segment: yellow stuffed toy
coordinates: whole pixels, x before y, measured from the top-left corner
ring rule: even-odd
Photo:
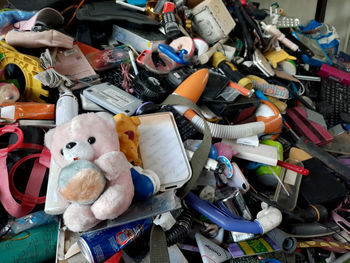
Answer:
[[[140,135],[138,131],[138,127],[141,123],[139,118],[134,116],[129,117],[122,113],[120,113],[114,116],[114,120],[116,121],[117,127],[117,131],[119,138],[120,147],[120,151],[124,153],[126,157],[129,162],[136,166],[139,166],[143,163],[139,157],[138,147],[139,145],[139,137]]]

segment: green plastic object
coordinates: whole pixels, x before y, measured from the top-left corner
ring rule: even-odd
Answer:
[[[274,166],[262,165],[261,166],[257,168],[255,172],[257,181],[263,185],[272,187],[276,185],[277,183],[277,179],[275,178],[271,172],[270,168],[274,171],[276,175],[280,177],[282,171],[282,167],[278,166]],[[277,148],[278,155],[278,159],[282,161],[283,161],[283,146],[279,142],[271,140],[261,140],[260,143],[263,144],[273,146]]]
[[[0,243],[0,257],[2,263],[8,263],[19,262],[23,263],[44,262],[54,262],[55,260],[57,240],[58,230],[58,223],[56,222],[46,225],[25,231],[15,236],[11,239],[2,241]]]

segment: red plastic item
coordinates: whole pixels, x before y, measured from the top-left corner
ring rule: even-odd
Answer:
[[[174,3],[168,2],[167,1],[164,5],[162,13],[171,13],[175,11],[175,7]]]
[[[277,162],[277,166],[279,166],[293,171],[298,173],[299,174],[303,175],[307,175],[309,174],[309,170],[302,167],[298,166],[288,163],[278,160]]]
[[[109,259],[104,262],[106,263],[116,263],[120,262],[120,260],[122,256],[122,250],[119,251],[110,258]]]
[[[90,53],[101,51],[101,50],[95,48],[89,45],[82,43],[78,41],[76,41],[75,44],[77,44],[80,49],[84,55],[86,55]]]
[[[15,133],[18,138],[16,143],[9,146],[9,147],[0,149],[0,201],[7,212],[14,217],[21,217],[26,215],[32,211],[37,204],[45,203],[45,196],[39,197],[41,187],[45,174],[47,168],[39,163],[40,153],[31,154],[22,158],[16,163],[12,167],[9,173],[7,167],[7,157],[10,152],[20,148],[25,149],[43,150],[43,146],[29,143],[23,143],[24,136],[22,130],[15,125],[8,125],[0,128],[0,136],[7,133]],[[34,158],[38,158],[34,163],[24,194],[18,191],[14,184],[14,175],[17,168],[19,166],[26,161]],[[17,199],[16,201],[13,196]]]

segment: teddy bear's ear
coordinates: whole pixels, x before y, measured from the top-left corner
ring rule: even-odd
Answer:
[[[104,120],[115,129],[116,127],[116,123],[112,115],[108,113],[104,112],[97,112],[96,115]]]
[[[44,143],[45,145],[50,151],[52,139],[54,132],[55,129],[50,129],[46,134],[45,132]]]

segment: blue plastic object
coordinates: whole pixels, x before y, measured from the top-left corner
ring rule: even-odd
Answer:
[[[255,91],[255,95],[258,99],[262,100],[269,101],[269,100],[260,90],[256,89]]]
[[[188,59],[186,59],[187,50],[183,49],[182,49],[178,52],[175,51],[171,46],[164,44],[159,44],[158,47],[159,51],[160,51],[179,64],[188,64],[190,63]]]
[[[16,10],[13,10],[9,11],[5,11],[0,13],[0,27],[1,29],[5,27],[9,26],[17,22],[24,20],[28,20],[35,15],[36,12],[31,12]]]
[[[322,23],[319,22],[315,20],[311,20],[305,27],[300,25],[299,28],[301,31],[301,32],[305,33],[303,32],[309,32],[307,31],[313,30],[323,25],[322,24]]]
[[[210,220],[224,229],[228,231],[233,231],[246,233],[259,234],[263,234],[263,229],[257,221],[249,221],[241,218],[236,215],[232,214],[224,205],[219,203],[220,208],[207,201],[201,199],[191,192],[189,192],[185,198],[186,203],[198,212],[205,216]]]
[[[305,63],[315,67],[320,67],[323,63],[331,65],[333,64],[332,61],[324,50],[324,49],[317,39],[313,39],[317,44],[325,57],[326,58],[328,62],[326,62],[316,59],[308,57],[306,54],[302,54],[301,57],[304,62]],[[303,33],[299,33],[293,32],[292,35],[297,39],[300,41],[300,39],[298,36],[298,34],[302,34]]]
[[[130,169],[134,187],[134,199],[137,200],[144,200],[148,198],[153,195],[154,191],[154,186],[151,180],[145,175],[140,173],[133,168]]]
[[[127,3],[138,6],[143,7],[145,7],[148,1],[149,0],[127,0]]]

